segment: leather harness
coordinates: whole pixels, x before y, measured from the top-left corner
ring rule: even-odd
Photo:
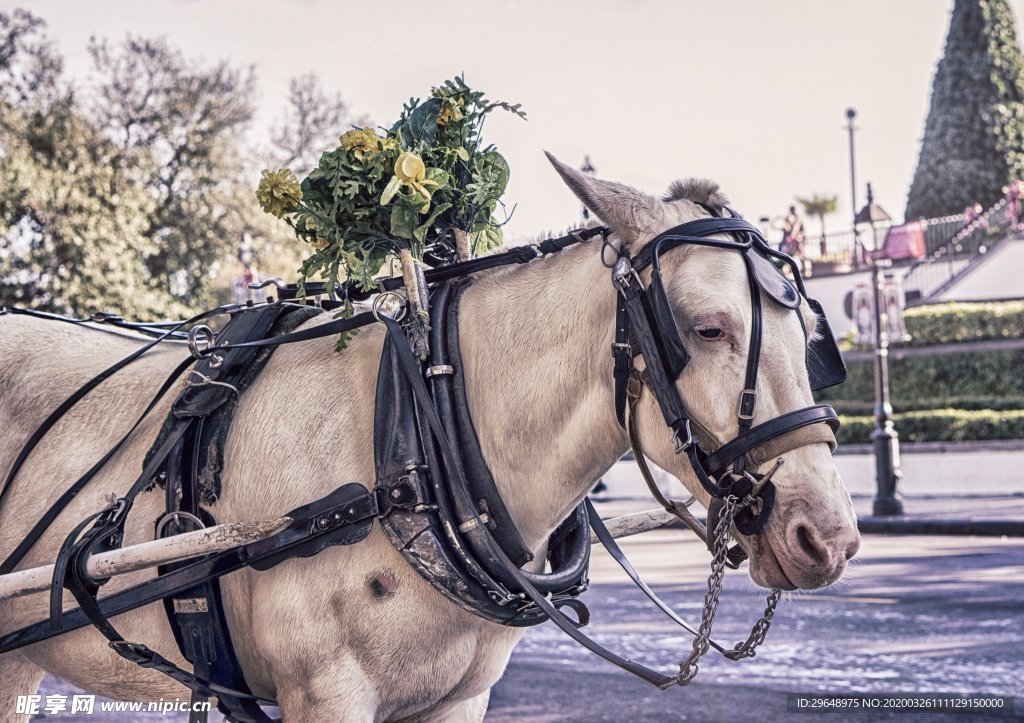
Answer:
[[[91,380],[49,415],[18,456],[0,493],[0,501],[32,449],[61,416],[89,391],[154,346],[215,315],[229,313],[232,319],[206,350],[191,345],[194,356],[176,367],[132,429],[56,502],[0,567],[0,574],[13,570],[54,518],[116,452],[186,368],[198,361],[131,490],[74,528],[58,554],[49,619],[0,637],[0,654],[93,623],[117,653],[139,665],[161,671],[190,688],[197,699],[217,695],[221,712],[236,721],[269,721],[259,706],[273,701],[251,694],[233,651],[216,580],[245,566],[263,571],[291,557],[313,555],[331,545],[352,544],[366,538],[375,518],[411,565],[445,597],[474,614],[505,625],[533,625],[549,619],[592,652],[662,688],[680,682],[608,650],[579,631],[590,615],[577,596],[587,587],[590,527],[641,589],[678,625],[695,632],[639,579],[587,499],[551,535],[546,556],[551,573],[530,573],[520,568],[532,559],[503,503],[481,453],[469,413],[458,341],[458,300],[472,272],[533,259],[601,235],[607,245],[608,229],[597,227],[496,255],[430,270],[432,325],[431,357],[425,366],[413,355],[399,321],[372,311],[293,331],[294,325],[320,310],[287,301],[215,309],[174,325],[130,325],[114,315],[93,319],[151,334],[155,339]],[[621,254],[612,277],[620,294],[613,351],[617,419],[629,429],[639,463],[644,464],[633,420],[643,384],[653,391],[680,454],[685,454],[702,485],[713,497],[749,500],[735,521],[739,531],[753,535],[773,509],[774,485],[756,467],[777,453],[813,442],[834,440],[835,413],[825,404],[791,412],[760,425],[752,426],[761,338],[760,292],[795,310],[804,298],[820,316],[820,306],[808,299],[794,262],[769,249],[755,229],[738,218],[694,221],[663,233],[632,259]],[[349,331],[377,321],[387,330],[378,377],[374,430],[376,478],[373,490],[352,482],[288,513],[293,524],[274,536],[196,560],[162,567],[157,578],[98,600],[103,580],[92,580],[85,569],[90,555],[120,546],[125,520],[136,496],[157,481],[164,484],[169,513],[157,533],[167,535],[214,522],[206,508],[216,497],[230,409],[274,348]],[[753,323],[737,437],[722,445],[690,415],[674,383],[689,360],[661,281],[660,254],[683,244],[706,245],[743,252],[750,282]],[[180,648],[195,669],[187,672],[142,644],[124,641],[108,618],[162,598]],[[812,338],[808,361],[812,384],[846,376],[826,322],[826,336]],[[69,589],[81,607],[63,612],[61,592]],[[772,259],[791,265],[796,286],[780,274]],[[402,286],[400,278],[380,281],[381,292]],[[658,495],[659,501],[685,519],[681,506]],[[644,288],[639,273],[650,267],[652,283]],[[637,355],[646,363],[642,374],[632,367]],[[730,233],[729,242],[710,238]]]

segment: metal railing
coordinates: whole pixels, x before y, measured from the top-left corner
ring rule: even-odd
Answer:
[[[904,276],[903,283],[908,305],[920,305],[932,299],[948,287],[1008,236],[1016,222],[1007,211],[1007,201],[1005,197],[934,247],[928,242],[928,255],[911,266]],[[964,219],[960,216],[961,226]]]
[[[873,249],[874,237],[870,230],[860,232],[859,237],[851,229],[830,233],[823,237],[808,234],[803,246],[804,257],[811,262],[815,273],[845,273],[869,267],[868,256]],[[948,242],[952,237],[964,228],[964,214],[953,215],[920,220],[924,230],[925,250],[925,258],[929,257]],[[878,227],[877,232],[878,245],[883,248],[888,227]]]

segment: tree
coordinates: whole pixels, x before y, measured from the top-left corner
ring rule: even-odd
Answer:
[[[1011,10],[1006,0],[956,0],[951,19],[944,54],[938,65],[933,84],[931,101],[916,172],[910,189],[905,216],[909,219],[958,213],[976,201],[988,206],[998,199],[1004,186],[1010,181],[1024,176],[1024,64]]]
[[[186,59],[162,39],[129,38],[119,48],[93,38],[89,47],[96,73],[91,88],[89,112],[109,139],[123,150],[116,160],[118,172],[148,191],[155,201],[141,234],[155,250],[144,259],[153,281],[160,286],[170,285],[175,296],[191,304],[212,302],[210,268],[236,248],[244,225],[246,163],[241,139],[248,132],[254,112],[255,77],[253,69],[239,70],[222,61],[208,68]]]
[[[837,196],[826,196],[815,193],[809,198],[798,198],[796,199],[803,207],[805,214],[817,217],[820,225],[820,243],[822,256],[826,251],[826,234],[825,219],[826,215],[836,212]]]
[[[304,163],[346,129],[347,108],[339,96],[325,93],[313,75],[294,80],[287,113],[275,132],[273,154],[251,136],[255,73],[223,62],[207,65],[190,60],[163,40],[132,37],[117,45],[93,39],[89,47],[95,71],[86,83],[74,86],[61,78],[62,61],[45,34],[45,22],[26,11],[0,12],[0,305],[21,304],[67,313],[86,314],[103,309],[143,318],[175,316],[228,299],[231,278],[242,272],[236,255],[242,236],[251,235],[258,266],[266,273],[295,279],[302,245],[258,208],[253,189],[263,159]]]
[[[272,140],[274,146],[273,165],[290,168],[301,177],[315,167],[322,151],[336,147],[338,137],[351,125],[365,126],[370,122],[364,117],[351,119],[348,105],[338,93],[330,95],[324,92],[316,75],[309,73],[290,80],[289,86],[288,103],[283,119],[274,130]]]
[[[129,314],[152,317],[167,305],[144,285],[145,274],[139,251],[132,247],[139,242],[139,222],[151,201],[142,190],[120,178],[113,168],[117,151],[96,127],[78,112],[71,89],[60,83],[61,61],[43,32],[44,22],[24,10],[15,10],[12,14],[0,13],[0,305],[24,304],[55,311],[92,311],[113,306]]]

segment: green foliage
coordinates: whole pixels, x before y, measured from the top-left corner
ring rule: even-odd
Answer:
[[[892,404],[894,412],[898,413],[939,409],[980,410],[1004,411],[1009,410],[1024,410],[1024,396],[994,396],[990,397],[953,397],[901,400]],[[856,416],[869,416],[874,414],[874,402],[865,400],[834,400],[830,402],[839,415]]]
[[[895,346],[923,347],[951,343],[1024,338],[1024,301],[1009,301],[1005,302],[977,302],[937,304],[907,309],[904,314],[907,329],[912,338],[907,342],[901,342]],[[844,341],[844,348],[870,349],[870,345],[853,345],[851,333]]]
[[[929,356],[917,356],[890,360],[890,396],[894,405],[921,401],[945,399],[955,397],[1024,397],[1024,352],[1012,349],[967,352]],[[848,362],[849,377],[844,384],[819,391],[816,396],[821,401],[830,403],[834,400],[869,401],[874,398],[874,373],[872,360],[858,360]]]
[[[971,341],[1024,338],[1024,301],[1010,301],[1008,302],[957,303],[923,306],[906,310],[904,317],[908,331],[913,338],[908,344],[912,346],[922,346]]]
[[[1024,177],[1024,65],[1008,0],[956,0],[943,57],[939,63],[933,83],[931,102],[917,168],[910,190],[905,214],[908,219],[957,213],[977,201],[988,207],[1000,197],[1002,188],[1010,181]]]
[[[482,92],[472,90],[460,77],[433,89],[428,100],[410,99],[395,124],[381,135],[367,127],[345,132],[338,147],[323,153],[316,168],[301,183],[301,196],[294,196],[295,208],[283,218],[312,250],[299,269],[303,279],[321,276],[331,286],[348,277],[363,289],[372,288],[372,279],[389,257],[406,247],[420,260],[428,249],[442,258],[454,258],[457,232],[467,233],[474,251],[482,251],[501,243],[500,221],[494,217],[509,179],[509,166],[493,145],[485,145],[481,136],[487,114],[500,108],[525,118],[518,105],[488,101]],[[261,181],[260,193],[269,199],[272,189]]]
[[[1004,411],[982,410],[939,409],[894,415],[894,424],[902,441],[909,442],[936,441],[999,440],[1024,438],[1024,410]],[[867,443],[871,441],[871,434],[875,428],[875,419],[869,416],[842,417],[837,439],[840,444]]]
[[[901,438],[907,441],[1016,438],[1022,436],[1019,415],[1024,413],[1024,354],[1020,349],[982,349],[958,353],[890,358],[890,396]],[[914,338],[909,344],[920,347],[961,342],[1024,338],[1024,301],[987,303],[958,303],[924,306],[907,310],[905,317],[908,330]],[[816,393],[816,398],[833,405],[841,415],[847,415],[839,437],[851,441],[867,442],[874,427],[874,361],[869,358],[847,361],[849,376],[845,384]]]

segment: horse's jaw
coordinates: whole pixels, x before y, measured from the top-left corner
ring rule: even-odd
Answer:
[[[830,461],[817,475],[813,471],[777,481],[778,494],[775,508],[764,528],[750,537],[740,537],[740,543],[748,553],[751,579],[757,584],[767,588],[813,590],[833,584],[841,578],[849,561],[859,549],[860,538],[851,499],[841,478]]]

